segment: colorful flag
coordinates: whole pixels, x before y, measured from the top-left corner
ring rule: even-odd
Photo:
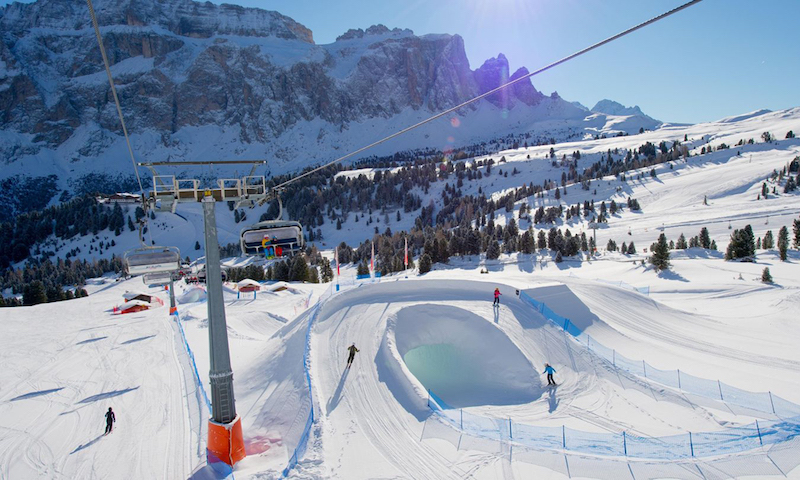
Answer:
[[[408,267],[408,252],[407,237],[403,240],[405,240],[404,257],[404,266],[406,270]]]

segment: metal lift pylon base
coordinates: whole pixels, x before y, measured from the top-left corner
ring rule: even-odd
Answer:
[[[222,462],[228,465],[232,466],[242,459],[246,456],[241,423],[241,417],[237,416],[233,421],[227,424],[218,423],[210,419],[208,425],[207,461],[210,464],[217,462]]]

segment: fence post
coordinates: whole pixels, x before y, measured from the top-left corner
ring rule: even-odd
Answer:
[[[718,384],[720,395],[721,400],[724,401],[724,400],[721,388],[721,383],[718,379]]]
[[[564,326],[563,325],[563,329],[566,333],[568,322],[569,324],[569,320],[567,319],[565,319]]]
[[[565,432],[565,427],[566,426],[562,425],[562,445],[563,449],[566,449]]]
[[[626,433],[627,432],[623,431],[623,441],[624,453],[627,458],[627,452],[626,437]]]
[[[694,457],[693,442],[692,437],[692,433],[690,432],[689,431],[690,443],[691,456]]]
[[[512,422],[512,421],[509,417],[509,435],[511,439],[513,439]]]
[[[771,391],[768,391],[769,396],[772,409],[773,413],[773,414],[777,414],[776,413],[772,396]]]
[[[677,369],[678,383],[679,390],[682,390],[681,386],[680,371],[681,370]]]
[[[647,378],[646,368],[646,364],[644,360],[642,360],[643,365],[643,369],[645,378]]]
[[[760,430],[757,419],[755,422],[759,438],[759,439],[761,446],[763,446],[763,442]]]

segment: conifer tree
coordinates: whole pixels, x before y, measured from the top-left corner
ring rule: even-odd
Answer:
[[[709,233],[707,228],[703,227],[700,232],[699,239],[699,246],[705,249],[709,249],[711,242]]]
[[[773,283],[773,279],[771,275],[768,267],[765,267],[762,273],[761,281],[764,283]]]
[[[777,244],[780,258],[783,262],[787,260],[787,254],[789,243],[788,230],[786,226],[783,226],[779,232]]]
[[[499,244],[496,239],[492,239],[489,243],[487,248],[486,257],[487,259],[492,260],[499,258],[501,252]]]
[[[649,262],[655,266],[656,270],[661,271],[668,269],[670,266],[670,253],[666,237],[664,233],[661,233],[657,242],[653,247],[652,254]]]
[[[683,233],[681,233],[679,237],[677,242],[675,244],[675,248],[678,249],[684,250],[684,249],[688,248],[688,246],[685,237]]]
[[[330,283],[333,279],[333,273],[329,259],[323,257],[321,267],[321,278],[323,283]]]
[[[795,219],[793,222],[793,229],[794,237],[793,241],[795,249],[796,248],[800,248],[800,219]]]
[[[431,269],[432,263],[430,256],[428,254],[424,254],[420,257],[419,264],[419,273],[422,274],[428,273]]]
[[[774,243],[774,239],[773,234],[771,230],[768,230],[765,234],[762,243],[762,248],[766,250],[774,248],[775,244]]]

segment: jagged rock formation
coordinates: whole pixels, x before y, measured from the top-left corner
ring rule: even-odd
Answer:
[[[508,61],[501,53],[472,72],[459,35],[415,35],[410,30],[390,29],[380,25],[364,30],[349,30],[330,45],[315,45],[311,30],[276,12],[184,0],[94,0],[97,16],[138,160],[264,158],[272,160],[272,174],[322,162],[435,113],[454,106],[528,72],[523,68],[509,76]],[[91,172],[130,173],[130,163],[122,146],[122,133],[85,0],[40,0],[31,4],[14,3],[0,9],[0,106],[0,160],[6,167],[2,176],[58,173],[65,189],[71,180]],[[544,96],[527,80],[460,111],[461,128],[448,136],[464,144],[533,129],[536,122],[557,119],[575,119],[578,132],[586,128],[587,112],[555,96]],[[386,148],[386,151],[442,145],[441,125],[431,125]],[[599,131],[606,123],[601,119],[589,125]]]

